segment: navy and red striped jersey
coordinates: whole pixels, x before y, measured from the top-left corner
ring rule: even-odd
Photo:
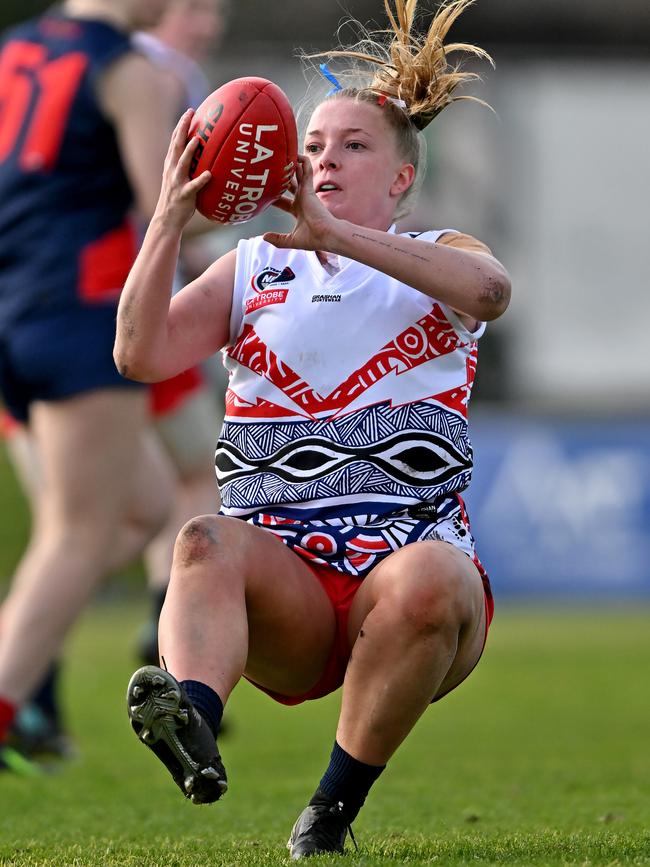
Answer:
[[[136,253],[136,237],[130,216],[133,204],[133,193],[123,167],[114,130],[97,103],[96,80],[108,65],[133,48],[129,36],[104,22],[71,18],[53,11],[9,30],[0,44],[0,333],[19,319],[96,303],[115,304]]]

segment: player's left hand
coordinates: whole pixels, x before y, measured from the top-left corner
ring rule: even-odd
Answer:
[[[316,195],[313,184],[313,172],[310,160],[305,155],[299,155],[295,178],[291,183],[288,194],[274,202],[274,206],[295,217],[296,223],[291,233],[266,232],[263,236],[264,240],[280,248],[328,251],[328,243],[336,218],[331,215]]]

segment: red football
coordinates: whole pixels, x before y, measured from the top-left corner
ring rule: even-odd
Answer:
[[[194,178],[206,169],[212,171],[212,178],[197,196],[197,209],[209,219],[221,223],[239,223],[249,220],[261,212],[286,191],[297,163],[297,134],[295,118],[289,102],[283,91],[271,81],[256,77],[234,79],[215,90],[196,110],[190,129],[190,135],[199,139],[189,174]]]

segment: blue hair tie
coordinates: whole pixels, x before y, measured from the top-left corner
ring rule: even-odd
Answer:
[[[337,92],[342,90],[343,88],[337,79],[329,69],[326,63],[322,63],[318,66],[322,74],[333,86],[332,90],[328,92],[327,96],[330,96]]]

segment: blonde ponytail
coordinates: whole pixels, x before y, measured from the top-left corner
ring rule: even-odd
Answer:
[[[460,86],[480,78],[476,73],[461,70],[459,63],[453,65],[448,58],[452,54],[463,54],[492,62],[490,55],[483,49],[467,43],[444,44],[451,26],[467,7],[473,4],[476,0],[451,0],[442,4],[433,18],[426,34],[416,33],[418,0],[383,0],[390,27],[373,38],[369,35],[354,47],[336,49],[311,56],[351,60],[354,65],[354,73],[357,78],[361,67],[370,66],[371,78],[363,88],[403,103],[405,112],[417,129],[422,130],[446,107],[454,101],[465,99],[483,102],[471,96],[456,95],[455,91]]]

